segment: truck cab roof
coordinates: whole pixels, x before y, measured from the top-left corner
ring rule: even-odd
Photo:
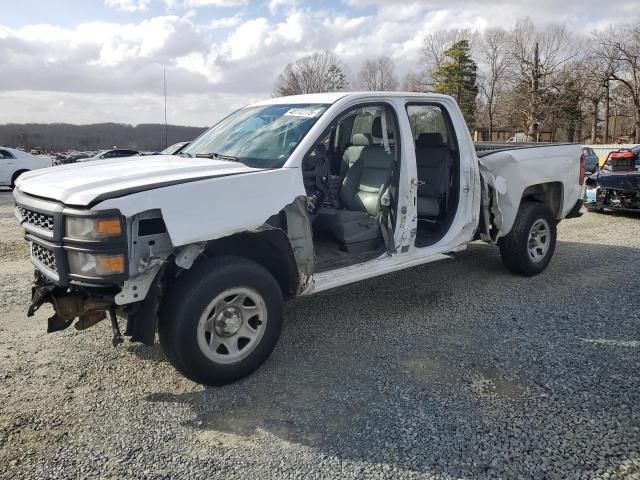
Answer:
[[[369,99],[373,97],[384,99],[393,98],[431,98],[435,99],[450,98],[449,96],[440,94],[432,93],[402,92],[396,91],[354,91],[350,92],[333,92],[295,95],[272,98],[252,104],[251,106],[256,106],[290,104],[311,104],[315,103],[320,104],[332,104],[342,99],[349,99],[353,100],[364,99]]]

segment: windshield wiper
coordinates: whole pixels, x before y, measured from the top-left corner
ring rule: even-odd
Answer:
[[[239,158],[234,156],[225,155],[212,152],[211,153],[201,154],[195,154],[196,158],[203,158],[216,159],[232,161],[236,162],[240,162]]]
[[[190,153],[182,152],[178,154],[181,156],[186,156],[190,158],[194,158],[193,157]]]

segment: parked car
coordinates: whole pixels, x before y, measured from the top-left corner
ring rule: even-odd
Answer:
[[[45,302],[53,303],[56,313],[48,320],[48,332],[65,329],[77,319],[76,328],[84,329],[110,316],[115,344],[122,341],[116,314],[127,318],[126,334],[134,341],[153,344],[157,331],[168,360],[184,375],[202,384],[217,385],[239,380],[259,367],[274,349],[283,325],[284,301],[449,257],[477,238],[498,246],[505,266],[517,275],[530,276],[543,272],[555,252],[557,221],[579,215],[585,163],[578,145],[498,145],[477,153],[463,116],[453,98],[444,95],[373,92],[359,93],[338,92],[275,98],[240,109],[210,129],[175,158],[164,155],[130,159],[123,176],[119,160],[97,162],[80,169],[65,165],[42,174],[34,172],[21,177],[14,192],[18,220],[26,231],[36,276],[29,316]],[[339,295],[326,300],[339,302]]]
[[[16,149],[5,147],[0,147],[0,186],[7,186],[13,188],[18,177],[24,173],[33,170],[49,167],[51,167],[53,163],[51,158],[46,156],[35,155]]]
[[[93,152],[85,152],[72,151],[63,153],[57,155],[57,158],[54,159],[54,165],[60,165],[74,163],[81,159],[89,158],[96,154]]]
[[[599,167],[599,157],[592,148],[588,147],[583,147],[582,150],[584,156],[585,156],[586,167],[586,172],[589,174],[596,172]]]
[[[161,152],[160,151],[161,154],[170,155],[176,155],[183,151],[190,143],[191,142],[178,142],[168,147]]]
[[[585,205],[590,211],[640,211],[640,145],[630,149],[621,149],[611,152],[608,156],[602,168],[586,180]]]
[[[114,149],[110,150],[104,150],[97,153],[93,156],[85,158],[79,158],[74,161],[76,162],[84,162],[114,158],[129,157],[134,156],[139,154],[139,152],[135,150],[125,149]]]

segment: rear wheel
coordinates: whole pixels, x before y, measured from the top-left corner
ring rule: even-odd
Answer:
[[[164,303],[167,307],[158,327],[161,345],[170,363],[183,374],[196,382],[208,385],[222,385],[241,379],[254,371],[268,358],[276,344],[282,328],[283,300],[280,288],[276,280],[266,269],[252,261],[237,257],[225,257],[205,260],[180,276],[177,285],[170,287],[170,293]]]
[[[15,188],[15,183],[19,176],[29,171],[27,170],[20,170],[16,172],[15,172],[11,180],[10,188],[13,189]]]
[[[557,232],[556,227],[556,221],[548,207],[541,203],[533,202],[522,202],[512,229],[510,233],[499,241],[500,252],[504,265],[511,271],[522,276],[532,276],[538,274],[544,270],[550,262],[555,250]]]

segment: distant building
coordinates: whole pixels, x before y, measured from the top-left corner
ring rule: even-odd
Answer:
[[[526,139],[526,135],[521,128],[515,127],[493,127],[491,138],[489,138],[489,132],[488,128],[481,127],[475,129],[473,133],[474,141],[502,142],[506,142],[513,138],[513,141],[524,141],[521,139]],[[538,132],[538,141],[543,142],[551,142],[553,137],[551,130],[541,129]]]

